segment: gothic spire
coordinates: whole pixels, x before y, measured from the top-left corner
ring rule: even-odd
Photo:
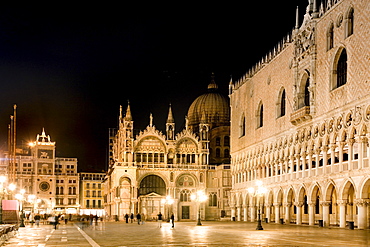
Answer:
[[[125,119],[127,121],[132,121],[132,117],[130,107],[129,101],[128,100],[128,105],[126,110]]]
[[[174,119],[172,112],[172,108],[170,103],[168,115],[166,123],[174,123],[175,122]]]
[[[297,5],[296,12],[296,21],[295,28],[298,29],[299,27],[299,9]]]

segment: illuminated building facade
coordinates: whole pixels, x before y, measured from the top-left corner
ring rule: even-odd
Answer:
[[[25,196],[31,195],[35,195],[35,200],[31,202],[24,201],[24,209],[26,214],[33,212],[43,214],[77,214],[79,202],[78,194],[79,190],[79,178],[77,172],[77,158],[63,158],[55,157],[55,153],[56,143],[51,141],[49,135],[46,135],[44,129],[41,135],[37,135],[36,140],[29,145],[29,150],[28,154],[17,154],[15,157],[15,182],[17,189],[25,189]],[[10,159],[4,159],[3,162],[10,162]]]
[[[230,214],[228,198],[231,187],[230,162],[229,150],[230,146],[229,131],[230,127],[228,98],[218,93],[216,84],[213,79],[208,86],[208,92],[198,97],[189,108],[184,129],[175,135],[175,123],[170,105],[164,134],[154,126],[152,115],[147,128],[134,137],[133,130],[134,123],[129,104],[124,116],[121,107],[117,132],[112,141],[112,159],[105,183],[105,207],[107,214],[113,218],[123,219],[124,214],[138,213],[142,214],[145,220],[156,219],[160,211],[166,219],[173,212],[176,220],[196,220],[199,211],[202,219],[221,219]],[[191,195],[195,193],[201,189],[208,197],[207,202],[199,203],[191,199]]]
[[[246,190],[260,180],[267,189],[262,199],[262,217],[271,222],[285,221],[286,223],[345,227],[349,223],[360,229],[369,229],[370,171],[369,163],[370,91],[370,55],[370,2],[358,0],[332,0],[326,1],[310,0],[302,24],[297,23],[291,34],[238,81],[230,84],[231,116],[231,147],[233,184],[231,201],[232,215],[239,221],[255,221],[258,202]]]
[[[79,193],[80,197],[80,209],[79,211],[80,215],[96,215],[100,217],[105,215],[103,199],[104,188],[104,184],[103,182],[106,174],[102,172],[101,173],[85,172],[79,172],[80,180],[79,178],[80,184],[80,189]]]

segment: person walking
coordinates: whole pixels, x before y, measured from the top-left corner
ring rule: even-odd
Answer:
[[[134,215],[135,214],[131,213],[130,218],[131,223],[133,223],[134,219]]]
[[[58,223],[59,225],[59,216],[55,215],[54,218],[54,228],[56,231],[57,228]]]
[[[39,214],[36,214],[34,217],[36,225],[37,226],[39,226],[40,221],[41,217]]]
[[[124,217],[125,217],[126,223],[128,223],[129,215],[126,213]]]
[[[158,218],[158,225],[160,229],[162,226],[162,215],[160,211],[158,215],[157,214]]]
[[[174,222],[175,218],[173,212],[170,218],[172,223],[172,228],[174,228]]]
[[[141,221],[141,216],[139,212],[136,216],[138,224],[139,226]]]

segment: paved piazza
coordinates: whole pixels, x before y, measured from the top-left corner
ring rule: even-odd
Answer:
[[[91,225],[85,224],[76,224],[70,223],[67,225],[61,224],[56,231],[49,225],[42,225],[38,227],[28,225],[24,228],[20,228],[19,233],[14,237],[7,240],[3,245],[8,247],[13,246],[91,246],[95,247],[112,246],[221,246],[370,246],[370,230],[354,230],[334,228],[320,228],[316,226],[305,226],[270,224],[263,224],[264,230],[259,231],[255,230],[257,223],[233,222],[222,222],[204,221],[202,226],[196,226],[196,222],[176,222],[174,230],[169,223],[164,223],[160,229],[156,222],[146,222],[143,226],[136,223],[112,222],[105,222]]]

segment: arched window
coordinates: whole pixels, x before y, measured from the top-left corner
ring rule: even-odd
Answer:
[[[350,8],[347,14],[345,21],[345,39],[353,34],[354,20],[354,9],[352,8]]]
[[[257,114],[257,128],[259,128],[263,126],[263,106],[262,102],[261,102],[258,109]]]
[[[146,195],[153,192],[163,196],[166,195],[166,187],[165,183],[161,177],[154,175],[150,175],[146,177],[141,181],[139,191],[139,195]]]
[[[334,25],[335,24],[331,23],[327,32],[327,50],[329,50],[333,48],[334,46]]]
[[[285,116],[286,110],[286,94],[284,89],[281,96],[280,114],[280,116]]]
[[[209,206],[212,206],[210,207],[215,206],[213,207],[217,206],[217,194],[213,193],[210,193],[208,199],[209,202]]]
[[[241,137],[245,136],[246,120],[244,114],[241,119],[240,125],[239,127],[240,137]]]
[[[306,81],[304,95],[304,106],[310,106],[310,99],[309,86],[310,82],[309,81],[309,76]]]
[[[277,104],[277,117],[280,117],[285,116],[286,112],[286,96],[285,89],[281,89],[283,90],[279,93],[279,98]]]
[[[344,48],[339,58],[337,66],[337,83],[336,87],[339,87],[344,85],[345,83],[346,85],[347,77],[347,56],[346,51]]]
[[[191,201],[190,196],[191,194],[190,190],[184,189],[186,190],[182,190],[180,193],[180,201],[183,202],[189,202]]]

